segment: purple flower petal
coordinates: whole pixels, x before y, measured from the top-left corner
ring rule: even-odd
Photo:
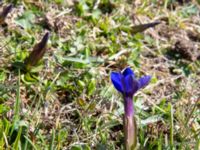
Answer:
[[[114,86],[119,92],[124,93],[124,88],[122,83],[123,81],[123,75],[120,73],[116,72],[112,72],[111,75],[111,80]]]
[[[134,75],[127,75],[125,78],[125,90],[126,96],[131,96],[132,97],[139,88],[140,86],[139,82],[132,76]]]
[[[132,75],[134,79],[135,75],[133,71],[132,71],[130,67],[127,67],[123,72],[124,77],[126,77],[128,75]]]
[[[144,76],[139,79],[140,88],[142,88],[147,85],[150,81],[151,80],[151,76],[147,75],[148,76]]]

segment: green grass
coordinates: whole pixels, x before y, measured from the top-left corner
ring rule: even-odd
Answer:
[[[7,0],[3,2],[0,8],[10,3],[16,4],[5,20],[7,25],[1,25],[0,30],[0,129],[0,149],[45,150],[62,150],[66,149],[77,150],[107,150],[124,149],[123,138],[124,138],[122,121],[123,111],[123,101],[110,82],[110,71],[119,71],[128,66],[134,70],[137,76],[146,75],[152,75],[152,79],[149,85],[134,96],[134,100],[138,130],[138,149],[145,150],[168,150],[172,149],[183,150],[200,149],[200,113],[199,109],[200,93],[200,63],[199,59],[200,53],[200,24],[198,1],[191,1],[183,3],[173,0],[164,0],[160,2],[153,0],[140,0],[135,2],[118,0],[103,0],[99,1],[81,0],[76,2],[60,0],[20,1]],[[24,62],[34,47],[42,38],[47,31],[50,32],[46,53],[37,65],[27,72]],[[136,33],[133,26],[160,20],[160,24],[143,32]],[[179,40],[187,44],[186,48],[176,45]]]

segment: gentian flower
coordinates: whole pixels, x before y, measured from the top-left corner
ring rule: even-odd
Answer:
[[[151,78],[151,76],[144,76],[139,79],[136,78],[134,72],[129,68],[131,67],[127,67],[122,73],[120,72],[112,72],[111,75],[111,80],[115,88],[123,95],[124,103],[124,109],[125,113],[124,118],[124,124],[125,140],[125,144],[126,150],[132,150],[136,147],[137,141],[136,124],[134,116],[134,109],[133,100],[132,100],[135,93],[140,89],[144,87],[150,82]]]
[[[41,60],[45,53],[47,49],[46,46],[47,48],[47,44],[50,34],[48,31],[43,37],[41,41],[35,45],[32,51],[29,56],[29,58],[28,56],[25,60],[26,69],[29,70],[32,68],[30,67],[37,65],[40,60]]]

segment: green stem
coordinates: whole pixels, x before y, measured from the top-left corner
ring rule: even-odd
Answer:
[[[170,106],[170,144],[171,150],[173,150],[173,146],[174,144],[173,140],[174,126],[173,119],[174,121],[173,116],[173,107],[171,103]]]
[[[20,112],[20,102],[21,104],[20,97],[20,73],[21,75],[20,70],[19,68],[18,73],[18,78],[17,87],[17,91],[16,96],[17,94],[16,99],[15,105],[14,116],[14,120],[15,122],[19,120]]]
[[[53,127],[52,132],[52,137],[50,145],[50,150],[54,150],[54,146],[55,136],[55,131]]]

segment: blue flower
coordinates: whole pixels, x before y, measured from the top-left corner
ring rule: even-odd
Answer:
[[[137,127],[136,122],[134,116],[134,108],[133,99],[132,101],[133,96],[139,89],[144,87],[145,86],[150,82],[151,78],[151,76],[144,76],[138,79],[136,78],[134,72],[129,68],[131,67],[127,67],[123,72],[112,72],[111,75],[111,80],[115,88],[121,93],[122,93],[124,100],[124,111],[125,113],[123,121],[124,123],[125,144],[126,149],[133,149],[136,147],[137,143]]]
[[[132,68],[128,67],[121,73],[122,72],[112,72],[111,75],[111,80],[115,88],[126,97],[133,97],[133,96],[139,89],[144,87],[150,82],[151,78],[151,76],[147,75],[142,77],[139,79],[136,78],[134,72],[130,69]]]

